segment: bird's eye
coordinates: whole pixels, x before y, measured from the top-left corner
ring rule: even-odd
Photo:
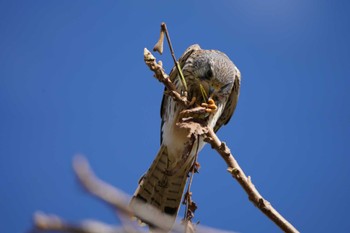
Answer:
[[[231,86],[232,82],[230,82],[221,87],[221,90],[226,90],[231,88]]]
[[[206,72],[202,77],[199,78],[202,80],[210,80],[212,78],[213,74],[212,70],[209,68]]]
[[[213,73],[211,69],[209,69],[206,73],[206,78],[209,79],[213,76]]]

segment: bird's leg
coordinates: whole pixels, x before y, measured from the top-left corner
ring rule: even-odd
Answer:
[[[187,105],[190,107],[194,106],[194,104],[195,104],[197,99],[195,98],[197,97],[192,97],[192,98],[189,104]]]

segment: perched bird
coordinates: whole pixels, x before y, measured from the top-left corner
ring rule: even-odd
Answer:
[[[201,138],[191,141],[187,136],[186,130],[179,128],[176,124],[179,120],[179,113],[185,108],[167,94],[165,89],[161,106],[161,144],[159,152],[148,170],[141,178],[137,189],[130,204],[132,208],[136,199],[151,205],[163,212],[173,217],[174,221],[178,212],[187,178],[190,170],[194,163],[196,154],[202,149],[205,143]],[[196,104],[200,105],[211,99],[216,103],[217,110],[207,116],[207,124],[216,131],[223,125],[228,123],[236,107],[240,89],[240,72],[226,54],[216,50],[202,50],[199,45],[191,45],[178,60],[187,84],[188,99],[196,98]],[[179,76],[178,70],[174,67],[170,74],[170,78],[179,92],[184,91],[184,87]],[[185,147],[188,148],[189,142],[192,147],[188,156],[184,156]]]

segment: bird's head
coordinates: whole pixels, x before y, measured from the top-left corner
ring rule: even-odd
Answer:
[[[234,83],[235,77],[239,71],[232,62],[225,54],[218,51],[210,50],[201,50],[201,52],[193,55],[193,60],[184,66],[184,74],[191,74],[186,77],[186,79],[188,82],[189,89],[189,93],[193,92],[198,94],[196,94],[197,99],[201,95],[201,100],[207,100],[210,98],[217,102],[225,101],[231,93]]]

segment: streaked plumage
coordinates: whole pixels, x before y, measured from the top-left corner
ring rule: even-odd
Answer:
[[[175,125],[179,119],[179,114],[184,108],[164,93],[161,108],[161,147],[156,157],[148,171],[141,179],[133,199],[136,198],[150,204],[175,218],[177,214],[188,174],[193,164],[196,152],[201,150],[204,145],[204,141],[200,139],[193,141],[187,138],[187,134],[185,130],[179,128]],[[205,91],[215,102],[218,108],[216,112],[208,115],[208,124],[216,131],[223,125],[228,123],[236,107],[238,99],[240,87],[240,72],[228,57],[224,53],[214,50],[203,50],[197,45],[191,45],[185,52],[179,60],[186,81],[188,86],[188,98],[196,97],[198,105],[206,101],[203,96],[200,90],[200,85],[202,85]],[[179,90],[177,91],[183,91],[177,69],[173,68],[169,76]],[[184,148],[189,144],[193,147],[188,157],[183,157]],[[133,200],[130,205],[133,206]]]

